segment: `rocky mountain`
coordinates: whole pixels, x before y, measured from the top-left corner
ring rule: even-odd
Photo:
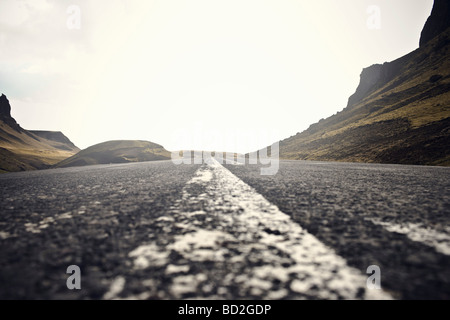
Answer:
[[[97,144],[81,151],[75,155],[56,164],[55,167],[62,167],[81,166],[99,164],[122,163],[161,160],[167,160],[171,159],[171,153],[158,144],[147,141],[133,140],[118,140],[114,141],[109,141]]]
[[[3,93],[0,97],[0,121],[7,125],[12,129],[18,132],[19,133],[24,132],[24,131],[17,123],[13,117],[12,119],[11,112],[11,107],[9,101],[6,96]]]
[[[450,24],[450,0],[436,0],[430,17],[426,23],[422,33],[418,49],[394,61],[370,66],[362,71],[356,92],[350,97],[346,108],[332,116],[312,125],[306,130],[280,142],[280,157],[286,159],[363,162],[429,165],[450,165]]]
[[[20,171],[49,168],[56,163],[77,153],[79,150],[65,135],[60,132],[40,131],[30,131],[22,128],[11,115],[11,107],[9,101],[3,93],[0,97],[0,173],[15,171]]]
[[[435,37],[443,32],[450,27],[450,1],[446,0],[435,0],[431,14],[426,23],[422,31],[420,39],[420,48],[426,44]]]

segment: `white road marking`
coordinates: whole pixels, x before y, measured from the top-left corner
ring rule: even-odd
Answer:
[[[137,248],[128,254],[130,258],[135,258],[134,263],[136,269],[145,269],[151,266],[163,266],[167,264],[168,260],[169,252],[163,251],[155,244],[151,244],[147,245],[143,245]]]
[[[0,232],[0,239],[4,240],[5,239],[10,238],[15,236],[16,235],[12,235],[8,232]]]
[[[188,272],[190,268],[188,265],[183,265],[179,266],[175,265],[168,265],[165,272],[169,275],[169,274],[184,273]]]
[[[285,214],[216,161],[212,160],[208,165],[203,165],[184,189],[182,199],[173,207],[172,217],[158,219],[159,227],[176,235],[170,244],[159,246],[153,243],[139,247],[130,253],[136,269],[142,269],[167,265],[165,274],[174,274],[171,285],[158,293],[160,297],[169,297],[182,298],[187,294],[211,298],[236,296],[228,291],[230,287],[238,288],[240,296],[260,296],[267,299],[290,297],[301,298],[340,299],[392,299],[391,295],[383,290],[371,290],[366,288],[367,275],[360,270],[348,266],[345,260],[292,220]],[[185,267],[174,267],[173,261],[169,262],[169,255],[172,251],[183,258],[183,266],[207,262],[210,268],[190,274],[176,275],[174,271],[186,271]],[[209,295],[213,287],[218,289]]]
[[[123,291],[125,284],[126,281],[124,277],[120,276],[116,278],[115,278],[113,282],[111,283],[109,291],[104,295],[103,299],[109,300],[114,299]]]
[[[86,213],[86,206],[82,206],[77,209],[72,211],[54,215],[55,216],[49,216],[44,218],[40,221],[36,223],[28,222],[24,224],[25,231],[36,234],[40,233],[45,229],[61,220],[72,219],[76,215],[82,215]],[[97,201],[92,204],[95,206],[99,206],[101,203]],[[38,196],[43,199],[44,196]]]
[[[433,247],[436,251],[446,255],[450,255],[450,235],[445,233],[439,232],[433,229],[424,227],[420,224],[414,223],[409,223],[399,224],[388,222],[382,221],[378,219],[368,219],[375,224],[383,226],[387,231],[391,232],[395,232],[406,235],[407,237],[413,241],[422,243],[428,246]]]

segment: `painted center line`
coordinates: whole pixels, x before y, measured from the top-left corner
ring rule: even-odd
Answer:
[[[404,223],[400,224],[389,222],[382,221],[379,219],[369,219],[372,223],[383,226],[387,231],[392,232],[403,234],[413,241],[421,243],[434,248],[438,252],[446,255],[450,255],[450,235],[437,231],[433,229],[424,227],[422,224],[414,223]]]
[[[149,279],[156,288],[147,297],[170,298],[219,298],[306,299],[392,299],[391,295],[381,289],[367,289],[366,284],[368,275],[364,274],[365,270],[358,270],[347,265],[346,261],[295,222],[253,189],[221,165],[214,159],[203,165],[183,189],[183,198],[173,206],[170,215],[157,219],[156,227],[173,236],[168,244],[162,245],[154,242],[143,245],[130,252],[129,257],[133,260],[135,272],[165,266],[165,274],[168,278],[163,281],[155,278]]]

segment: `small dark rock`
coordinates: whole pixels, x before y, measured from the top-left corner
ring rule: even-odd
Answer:
[[[440,78],[441,80],[443,76],[441,75],[437,75],[439,74],[435,75],[434,75],[430,77],[429,81],[432,83],[434,83],[440,80]]]

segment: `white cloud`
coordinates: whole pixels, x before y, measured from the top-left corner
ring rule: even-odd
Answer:
[[[19,26],[29,19],[30,15],[30,10],[27,5],[27,1],[3,0],[0,4],[0,12],[2,13],[0,16],[0,25],[8,27],[15,27]]]

